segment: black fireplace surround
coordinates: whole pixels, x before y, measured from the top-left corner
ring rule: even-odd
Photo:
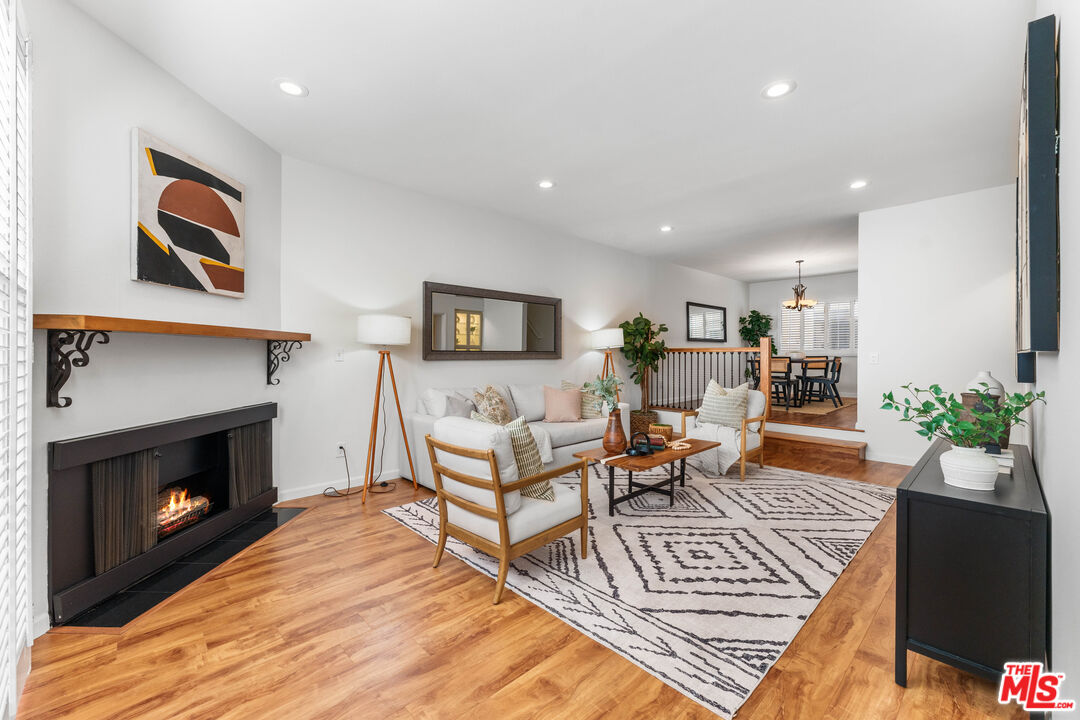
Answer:
[[[49,443],[48,534],[50,610],[53,624],[63,623],[266,510],[278,500],[272,474],[271,420],[277,416],[277,403],[265,403],[116,431]],[[210,501],[210,512],[193,524],[159,539],[156,528],[157,492],[180,484]]]

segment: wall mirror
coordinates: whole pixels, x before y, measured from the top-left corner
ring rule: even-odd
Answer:
[[[693,302],[686,302],[687,326],[687,341],[713,342],[727,342],[726,308]]]
[[[561,299],[431,282],[424,282],[423,356],[425,360],[561,359]]]

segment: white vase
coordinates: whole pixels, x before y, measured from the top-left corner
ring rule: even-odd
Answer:
[[[804,360],[806,356],[805,352],[799,351],[794,351],[789,354],[790,359],[795,360]]]
[[[940,461],[945,483],[953,486],[972,490],[993,491],[1000,470],[997,460],[986,453],[983,448],[954,447],[940,456]]]
[[[988,394],[995,397],[1000,397],[1004,396],[1005,392],[1003,384],[996,379],[992,377],[989,371],[978,371],[977,375],[966,383],[964,391],[984,391]],[[983,389],[982,383],[986,383],[988,387]]]

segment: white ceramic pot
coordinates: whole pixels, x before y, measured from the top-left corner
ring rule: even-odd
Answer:
[[[996,459],[986,453],[983,448],[954,447],[940,456],[940,461],[945,483],[957,487],[974,490],[994,491],[1000,468]]]
[[[969,381],[965,386],[965,390],[970,391],[984,391],[988,394],[995,397],[1002,397],[1005,393],[1004,386],[987,371],[978,371],[977,375]],[[985,383],[989,386],[984,389],[981,383]]]
[[[789,354],[790,359],[795,360],[804,360],[806,356],[805,352],[799,351],[794,351]]]

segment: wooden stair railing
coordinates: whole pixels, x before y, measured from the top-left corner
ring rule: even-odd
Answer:
[[[651,372],[649,386],[649,404],[652,409],[673,411],[692,410],[698,408],[710,380],[715,380],[725,387],[734,387],[748,381],[756,388],[757,380],[750,373],[751,361],[764,360],[763,366],[768,367],[771,359],[771,338],[762,338],[759,346],[743,347],[668,348],[656,371]]]

